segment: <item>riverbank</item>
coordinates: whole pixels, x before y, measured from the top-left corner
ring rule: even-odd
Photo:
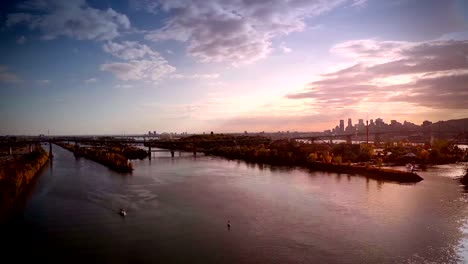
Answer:
[[[6,161],[0,165],[0,213],[7,211],[11,208],[17,198],[27,187],[33,180],[37,174],[47,162],[49,158],[49,155],[41,146],[37,145],[34,151]]]
[[[464,175],[460,178],[460,182],[466,186],[467,188],[468,186],[468,165],[465,170],[465,175]]]
[[[124,173],[133,172],[133,166],[131,162],[124,156],[119,154],[108,151],[103,151],[100,149],[87,148],[69,144],[56,142],[56,144],[74,153],[75,157],[84,157],[106,166],[111,169],[118,172]]]

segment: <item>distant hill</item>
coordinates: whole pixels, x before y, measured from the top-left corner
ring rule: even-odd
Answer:
[[[432,129],[435,130],[443,131],[460,132],[468,131],[468,118],[463,118],[465,119],[456,119],[444,121],[439,121],[435,123],[432,124]]]

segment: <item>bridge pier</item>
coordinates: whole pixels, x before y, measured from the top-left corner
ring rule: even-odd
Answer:
[[[52,146],[52,142],[49,142],[49,158],[52,158],[53,157]]]
[[[173,150],[171,150],[171,157],[173,158],[175,154],[175,151]]]
[[[13,153],[11,145],[9,148],[9,155],[12,155]]]
[[[151,150],[151,146],[148,146],[148,148],[149,160],[151,160],[152,153]]]
[[[349,135],[347,136],[346,137],[346,143],[348,144],[352,144],[352,139],[350,135]]]
[[[378,133],[375,134],[374,144],[375,146],[379,146],[380,144],[380,134]]]
[[[193,151],[193,156],[196,157],[197,153],[196,151],[197,150]]]

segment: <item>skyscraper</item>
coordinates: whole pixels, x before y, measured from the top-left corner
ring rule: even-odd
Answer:
[[[343,133],[345,128],[344,125],[344,120],[340,120],[340,131],[338,132]]]
[[[358,122],[358,131],[362,132],[363,131],[365,130],[365,125],[363,119],[359,119]]]

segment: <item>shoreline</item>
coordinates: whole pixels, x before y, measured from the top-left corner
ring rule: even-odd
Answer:
[[[16,201],[36,178],[39,173],[49,160],[49,155],[39,144],[35,150],[16,159],[8,161],[0,167],[0,214],[8,214],[9,209],[13,207]]]

